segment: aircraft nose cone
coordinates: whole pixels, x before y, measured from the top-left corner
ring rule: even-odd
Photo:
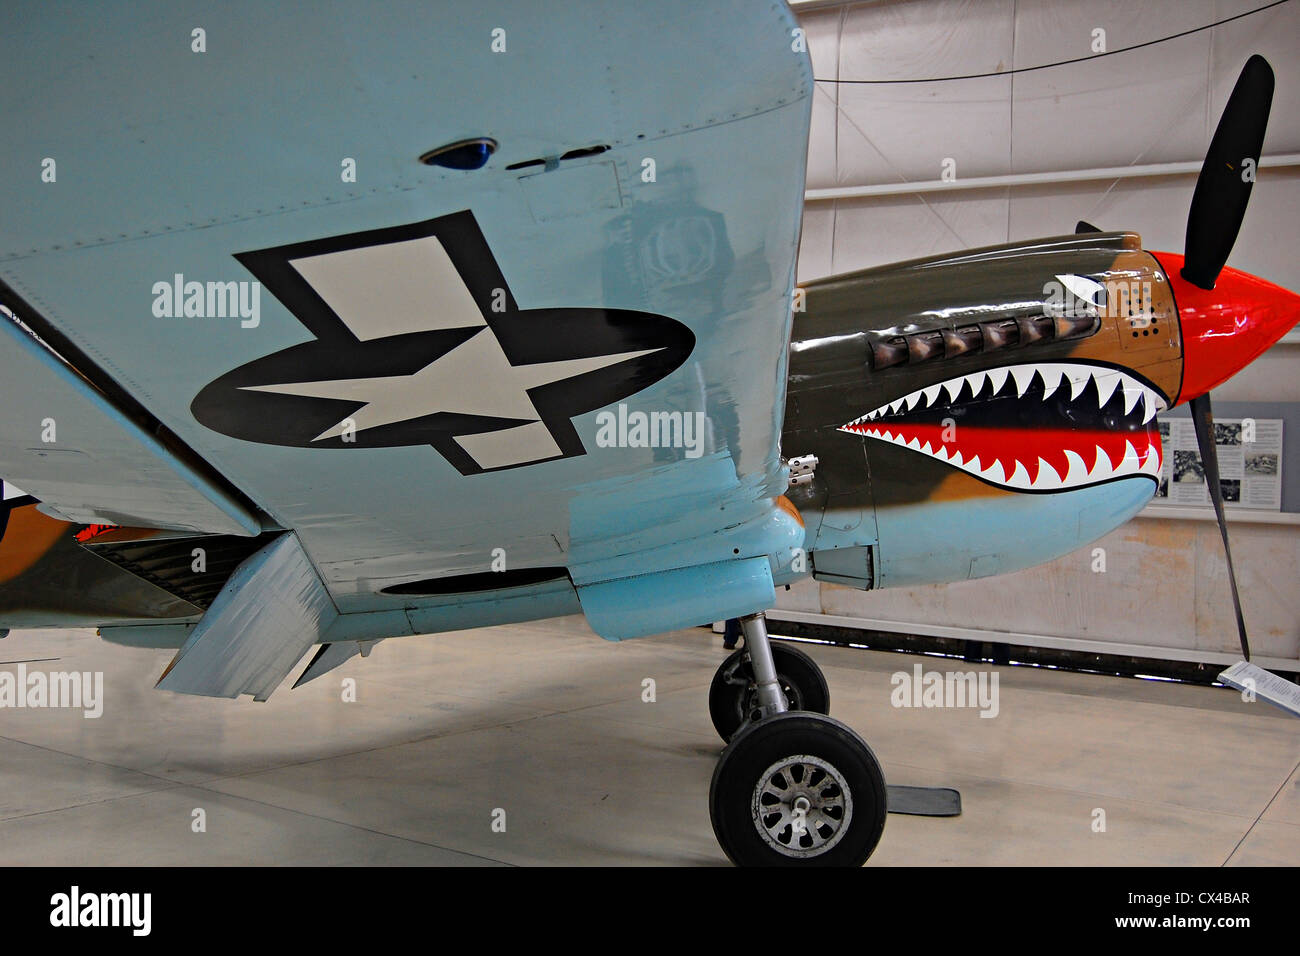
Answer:
[[[1154,254],[1170,280],[1178,310],[1182,337],[1184,370],[1181,389],[1175,404],[1180,404],[1210,391],[1254,360],[1300,321],[1300,295],[1247,273],[1229,268],[1223,269],[1213,290],[1203,290],[1181,278],[1184,256],[1160,251]]]

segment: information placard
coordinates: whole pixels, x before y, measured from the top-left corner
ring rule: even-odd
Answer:
[[[1246,419],[1216,419],[1214,430],[1224,508],[1281,511],[1283,421],[1279,419]],[[1212,507],[1192,420],[1171,419],[1159,423],[1163,452],[1161,479],[1153,504]]]

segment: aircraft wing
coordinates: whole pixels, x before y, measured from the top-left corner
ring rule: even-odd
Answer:
[[[19,488],[37,498],[57,516],[74,522],[136,525],[244,536],[256,534],[261,525],[257,516],[204,465],[163,442],[151,431],[149,415],[132,415],[129,403],[115,404],[10,315],[0,315],[0,381],[4,382],[4,411],[0,418],[0,471]]]
[[[7,393],[0,473],[69,516],[236,534],[285,530],[330,603],[331,634],[376,635],[583,609],[605,636],[619,637],[761,604],[773,585],[757,562],[803,542],[774,500],[787,484],[779,447],[812,79],[796,21],[784,4],[577,2],[558,6],[492,0],[473,4],[390,2],[360,10],[311,5],[142,4],[102,9],[94,23],[47,15],[38,3],[14,7],[3,109],[17,135],[1,143],[0,298],[72,366],[11,349],[0,372],[27,369],[20,417]],[[30,421],[48,402],[59,411],[58,455],[92,465],[31,465]],[[665,611],[633,620],[624,613],[631,596]],[[501,612],[505,582],[530,608]],[[125,507],[126,489],[152,489]]]

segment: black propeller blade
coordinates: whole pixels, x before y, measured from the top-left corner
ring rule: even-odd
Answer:
[[[1203,289],[1213,289],[1238,235],[1250,197],[1254,175],[1242,175],[1247,162],[1259,164],[1274,88],[1274,74],[1265,58],[1254,54],[1246,63],[1229,98],[1212,139],[1195,188],[1188,218],[1182,278]],[[1207,485],[1214,508],[1224,546],[1230,585],[1242,652],[1248,662],[1251,656],[1232,559],[1221,488],[1211,404],[1208,393],[1191,399],[1190,406]],[[1082,219],[1076,225],[1075,234],[1102,231]]]
[[[1189,212],[1185,244],[1185,263],[1180,275],[1189,282],[1203,289],[1212,289],[1236,240],[1254,183],[1242,177],[1247,160],[1256,165],[1260,158],[1274,87],[1273,71],[1265,59],[1257,54],[1250,57],[1240,75],[1218,124],[1199,175]]]
[[[1210,397],[1207,393],[1191,399],[1190,406],[1206,482],[1216,515],[1224,546],[1230,586],[1242,650],[1245,659],[1249,662],[1250,652],[1232,560],[1221,489]]]

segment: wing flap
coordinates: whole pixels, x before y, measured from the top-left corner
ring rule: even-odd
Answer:
[[[339,615],[296,535],[288,532],[273,540],[239,565],[156,685],[161,689],[196,695],[233,698],[248,693],[260,701],[265,701],[290,671]]]

